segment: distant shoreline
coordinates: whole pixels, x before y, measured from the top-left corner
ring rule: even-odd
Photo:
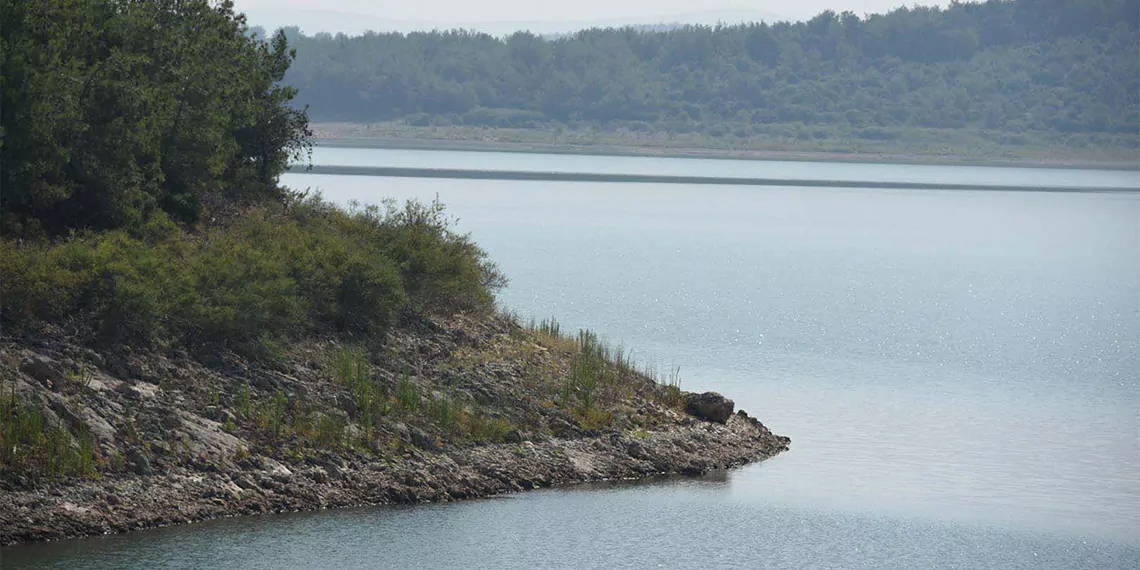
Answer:
[[[358,148],[520,153],[525,154],[554,154],[602,156],[714,159],[762,161],[817,162],[1035,168],[1140,171],[1140,151],[1134,161],[1122,159],[1102,159],[1074,156],[1052,157],[1020,157],[984,158],[951,153],[942,155],[883,152],[844,152],[785,149],[744,149],[600,143],[585,144],[535,140],[503,140],[492,135],[480,138],[467,137],[465,133],[449,133],[450,137],[422,136],[384,133],[356,135],[344,132],[342,128],[322,131],[322,125],[316,125],[317,135],[315,142],[317,146],[335,148]],[[543,133],[533,132],[535,136],[541,137]]]
[[[907,190],[1009,191],[1025,192],[1133,193],[1140,193],[1140,184],[1136,188],[1080,186],[1037,186],[927,182],[873,181],[811,179],[731,177],[631,174],[543,171],[524,171],[368,166],[312,165],[291,167],[290,172],[296,174],[312,174],[406,178],[498,180],[523,181],[671,184],[698,185],[773,186],[816,188],[869,188]]]

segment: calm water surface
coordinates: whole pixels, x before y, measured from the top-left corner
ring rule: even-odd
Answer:
[[[15,548],[0,552],[2,568],[304,567],[485,568],[599,567],[980,568],[1140,568],[1140,195],[942,192],[425,180],[288,175],[290,185],[320,187],[332,201],[374,203],[386,196],[441,199],[513,279],[501,302],[525,316],[557,316],[565,327],[589,326],[633,348],[642,360],[680,368],[685,389],[719,389],[793,442],[791,451],[773,460],[711,478],[543,491],[484,501],[410,508],[377,508],[230,520],[127,535]],[[375,164],[390,164],[406,152],[353,150]],[[594,157],[538,157],[573,169]],[[867,165],[827,165],[838,172],[855,167],[859,181]],[[456,153],[441,153],[439,167],[450,167]],[[434,153],[417,152],[414,160],[432,164]],[[878,164],[885,177],[910,175]],[[1019,171],[987,173],[1017,181]],[[950,175],[972,169],[933,166]],[[1109,173],[1123,177],[1136,186],[1137,173]]]

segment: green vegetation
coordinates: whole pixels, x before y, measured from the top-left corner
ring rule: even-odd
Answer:
[[[293,198],[283,207],[251,207],[225,225],[193,230],[174,225],[159,215],[138,231],[116,230],[97,234],[83,233],[57,241],[3,242],[0,246],[0,271],[5,277],[1,317],[8,334],[31,333],[48,322],[67,326],[87,342],[106,345],[126,343],[140,347],[180,346],[199,349],[224,344],[253,356],[273,355],[282,342],[312,334],[340,334],[356,338],[378,337],[406,311],[486,311],[493,305],[492,289],[504,280],[469,237],[453,233],[441,205],[412,204],[342,211],[316,198]]]
[[[356,347],[381,347],[393,326],[435,314],[488,314],[504,277],[437,202],[337,207],[315,196],[288,190],[277,183],[287,164],[307,154],[310,136],[307,114],[292,105],[296,91],[280,82],[294,57],[282,33],[267,40],[253,36],[228,0],[0,0],[0,151],[4,152],[0,180],[0,328],[7,342],[51,341],[92,348],[119,364],[133,354],[240,359],[255,367],[279,368],[295,343],[316,339]],[[415,418],[428,414],[448,429],[466,429],[473,438],[501,438],[503,425],[445,399],[421,396],[414,384],[396,389],[371,373],[361,350],[342,354],[338,380],[354,402],[343,406],[282,387],[252,387],[247,380],[198,386],[162,374],[158,390],[200,394],[202,404],[219,413],[221,428],[288,451],[372,446],[378,421],[396,410]],[[95,441],[82,425],[68,425],[40,399],[7,395],[0,397],[0,471],[33,478],[91,476],[104,466]],[[84,365],[68,373],[72,385],[88,389],[96,374]],[[135,422],[127,420],[119,433],[134,445],[145,441]],[[64,409],[81,408],[90,402],[65,400]]]
[[[308,115],[293,106],[296,90],[280,83],[294,57],[282,33],[267,41],[253,36],[227,0],[0,0],[2,77],[0,201],[0,330],[8,350],[0,361],[6,392],[0,392],[0,477],[7,486],[133,470],[141,475],[178,469],[213,470],[262,455],[292,462],[333,455],[390,459],[407,449],[522,441],[524,433],[573,437],[589,430],[651,427],[668,415],[646,400],[664,398],[667,390],[642,378],[625,348],[609,346],[588,330],[566,337],[554,320],[526,332],[517,322],[494,316],[494,293],[506,279],[437,202],[342,207],[278,185],[287,163],[309,150]],[[465,348],[476,354],[465,368],[443,370]],[[528,359],[492,358],[486,347],[502,347]],[[29,368],[36,353],[44,370]],[[215,426],[232,437],[216,438]]]
[[[299,56],[286,78],[318,121],[401,122],[423,128],[457,125],[575,133],[628,132],[622,139],[684,137],[704,146],[723,146],[720,140],[830,141],[856,139],[876,147],[891,148],[920,139],[962,148],[978,140],[996,146],[1137,147],[1140,128],[1140,7],[1136,0],[993,0],[983,3],[953,3],[947,8],[904,7],[882,15],[825,12],[806,22],[707,27],[691,26],[671,30],[595,29],[551,40],[523,32],[504,38],[463,31],[304,37],[287,28]]]
[[[569,336],[562,333],[561,327],[555,319],[545,319],[541,321],[530,321],[525,328],[543,345],[569,354],[569,368],[564,375],[560,371],[547,374],[550,378],[562,378],[557,393],[557,403],[572,414],[586,429],[597,429],[607,426],[612,418],[609,406],[628,397],[632,378],[636,376],[645,377],[657,384],[658,389],[651,396],[670,407],[680,407],[682,397],[679,367],[673,367],[665,377],[660,377],[654,364],[636,365],[632,354],[621,345],[614,346],[602,341],[594,331],[580,330],[576,336]]]
[[[283,198],[276,179],[290,160],[306,156],[309,136],[306,114],[290,106],[296,90],[279,82],[294,58],[283,34],[266,41],[247,36],[243,17],[234,14],[231,1],[185,0],[0,0],[0,67],[4,68],[0,111],[4,168],[0,171],[2,235],[29,238],[66,235],[75,230],[141,229],[158,213],[183,224],[227,216],[243,205]]]
[[[455,234],[441,204],[411,204],[341,210],[318,198],[280,188],[277,180],[289,161],[306,153],[309,138],[308,117],[290,105],[296,90],[279,84],[293,57],[282,33],[267,41],[252,37],[230,3],[201,0],[47,0],[35,2],[1,0],[3,76],[0,219],[0,273],[4,276],[0,324],[8,335],[29,335],[49,325],[70,331],[81,342],[105,346],[208,348],[222,345],[252,356],[271,358],[281,352],[282,343],[307,335],[333,334],[362,339],[379,337],[407,311],[488,310],[502,277],[467,236]]]
[[[99,456],[95,440],[83,426],[69,428],[53,417],[49,417],[41,407],[20,399],[14,392],[7,392],[0,383],[0,472],[17,472],[34,479],[44,478],[53,480],[64,477],[92,477],[98,472]]]
[[[423,394],[407,366],[397,376],[393,390],[389,381],[378,374],[367,360],[364,349],[357,347],[342,347],[336,354],[336,383],[347,388],[353,396],[353,410],[349,415],[364,431],[365,443],[371,443],[371,430],[384,423],[385,418],[394,418],[426,428],[447,438],[461,440],[467,439],[474,442],[499,441],[514,427],[506,419],[489,417],[481,407],[473,403],[464,404],[458,396],[445,394]]]

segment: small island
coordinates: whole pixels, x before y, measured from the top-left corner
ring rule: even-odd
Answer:
[[[507,279],[436,202],[345,208],[278,184],[289,163],[306,155],[311,136],[306,113],[290,105],[296,91],[279,83],[294,56],[281,33],[268,40],[253,36],[231,6],[201,0],[168,5],[141,1],[102,11],[96,3],[24,3],[5,26],[0,274],[0,545],[120,532],[236,515],[376,504],[448,501],[549,486],[669,473],[698,474],[769,458],[790,444],[720,395],[684,393],[676,373],[639,368],[624,348],[607,345],[592,331],[563,332],[556,321],[526,322],[495,307],[494,295]]]

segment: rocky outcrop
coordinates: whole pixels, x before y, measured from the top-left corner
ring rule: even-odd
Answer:
[[[726,398],[717,392],[705,392],[700,394],[690,393],[685,395],[685,409],[687,413],[707,421],[725,424],[732,415],[735,407],[734,401]]]
[[[788,441],[735,416],[724,425],[700,421],[634,437],[617,434],[570,440],[524,441],[520,444],[496,444],[440,453],[412,450],[393,462],[348,461],[343,465],[314,458],[291,469],[273,461],[246,461],[224,472],[200,472],[184,469],[148,476],[118,474],[94,481],[0,494],[0,545],[120,532],[204,520],[218,517],[366,505],[458,500],[582,482],[633,478],[669,473],[696,475],[764,459],[787,449]]]
[[[261,366],[234,356],[194,357],[175,351],[163,354],[97,352],[56,339],[0,343],[0,375],[5,392],[42,409],[47,424],[80,429],[97,450],[98,478],[62,479],[27,474],[0,463],[0,545],[118,532],[237,515],[362,505],[456,500],[558,485],[665,474],[701,474],[765,459],[786,450],[790,440],[774,434],[717,393],[685,394],[682,405],[663,387],[636,373],[626,373],[621,382],[598,394],[608,407],[585,410],[562,401],[573,340],[540,338],[504,318],[459,319],[392,333],[383,354],[368,362],[369,376],[383,390],[363,398],[336,378],[338,344],[309,342],[293,347],[287,365]],[[369,410],[376,413],[366,425],[362,419]],[[379,409],[374,397],[387,398]]]

